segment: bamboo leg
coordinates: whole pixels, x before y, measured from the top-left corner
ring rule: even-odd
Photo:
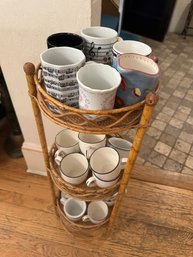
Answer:
[[[24,66],[24,71],[26,74],[27,83],[28,83],[29,94],[31,98],[31,101],[34,114],[37,128],[41,145],[45,164],[48,178],[51,186],[52,196],[54,202],[56,205],[56,199],[54,185],[49,172],[48,169],[50,169],[49,158],[47,145],[44,128],[41,113],[39,107],[35,99],[36,95],[37,97],[37,92],[35,83],[34,78],[35,70],[35,66],[31,63],[26,63]]]
[[[142,115],[139,126],[136,133],[131,151],[130,152],[128,161],[124,171],[119,190],[119,192],[117,200],[112,211],[111,217],[109,223],[109,229],[107,230],[110,230],[113,223],[117,215],[120,204],[125,192],[129,179],[130,172],[131,172],[137,156],[141,144],[147,127],[149,124],[153,111],[154,108],[158,100],[158,96],[154,93],[149,93],[146,98],[145,103],[144,109]]]

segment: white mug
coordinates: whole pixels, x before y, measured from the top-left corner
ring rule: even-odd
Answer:
[[[90,158],[90,167],[91,169],[93,174],[98,178],[102,180],[109,181],[113,180],[118,177],[121,171],[121,164],[122,164],[126,163],[128,158],[120,158],[120,156],[116,149],[109,147],[102,147],[100,148],[99,148],[93,152]]]
[[[119,176],[111,180],[103,180],[97,177],[95,173],[93,173],[91,177],[86,180],[86,185],[89,187],[93,187],[97,186],[101,188],[104,188],[109,187],[113,185],[119,180],[120,176],[121,175],[117,175]]]
[[[88,214],[82,217],[82,221],[86,222],[89,221],[95,224],[97,224],[102,222],[107,218],[108,212],[108,208],[107,204],[103,201],[93,201],[88,204],[87,213]]]
[[[138,54],[149,57],[150,58],[157,62],[158,61],[157,57],[153,54],[152,49],[150,46],[142,42],[133,40],[122,40],[124,41],[119,41],[114,44],[113,47],[113,64],[112,66],[116,68],[117,66],[117,57],[119,54],[130,53]]]
[[[106,145],[106,135],[102,134],[88,134],[80,133],[78,134],[79,142],[79,146],[82,153],[88,158],[90,158],[90,157],[94,150],[95,150],[101,147]]]
[[[61,177],[67,182],[74,185],[78,185],[85,181],[88,175],[89,168],[89,164],[88,161],[85,156],[79,153],[70,153],[70,154],[63,156],[65,157],[59,157],[61,156],[57,157],[60,158],[60,169]]]
[[[84,66],[86,60],[85,56],[81,50],[70,47],[55,47],[46,50],[40,54],[42,70],[43,79],[46,90],[48,94],[64,103],[64,104],[75,107],[78,107],[78,101],[79,95],[78,97],[79,92],[78,85],[76,77],[76,73],[80,67]]]
[[[62,205],[63,203],[63,208],[64,212],[69,219],[73,221],[77,221],[81,219],[85,213],[86,211],[86,202],[81,200],[79,200],[72,198],[67,198],[69,199],[62,198],[61,201]]]
[[[59,159],[58,156],[62,156],[62,157],[67,154],[75,152],[79,152],[80,151],[78,137],[78,132],[73,131],[68,129],[64,129],[57,134],[55,138],[55,143],[58,149],[55,153],[55,160],[58,165],[59,165],[60,161],[60,157]]]
[[[87,59],[87,60],[91,60],[102,63],[107,64],[112,64],[113,55],[112,50],[114,44],[118,39],[118,35],[117,31],[107,27],[97,26],[94,26],[83,29],[81,32],[81,36],[85,39],[84,49],[84,53]]]
[[[114,107],[116,93],[119,86],[121,82],[121,76],[117,70],[105,64],[92,63],[84,66],[85,67],[80,68],[76,75],[79,86],[79,108],[86,110],[100,110],[113,109]],[[91,117],[94,115],[90,115]]]
[[[112,137],[108,139],[107,145],[111,147],[116,149],[119,153],[121,158],[127,158],[132,146],[132,143],[131,143],[125,139],[120,138],[116,137]],[[122,168],[124,168],[124,164],[121,164]]]

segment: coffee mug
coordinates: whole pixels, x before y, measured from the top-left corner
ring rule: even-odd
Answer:
[[[84,39],[80,36],[74,33],[64,32],[59,32],[61,33],[57,33],[50,35],[47,39],[47,44],[48,48],[57,47],[67,46],[69,47],[76,48],[82,50],[83,48],[84,43]]]
[[[81,36],[85,39],[84,50],[85,55],[87,60],[91,60],[102,63],[107,64],[112,64],[113,56],[112,49],[114,44],[118,39],[118,35],[117,31],[107,27],[97,26],[92,26],[94,27],[89,27],[82,30],[81,32]]]
[[[78,85],[76,77],[76,74],[80,67],[85,66],[85,56],[81,50],[70,47],[55,47],[46,50],[40,54],[41,64],[42,68],[43,82],[46,90],[48,94],[57,99],[63,103],[70,106],[78,107],[79,92]],[[50,105],[54,111],[54,107],[50,104]]]
[[[82,218],[86,211],[86,202],[84,201],[78,200],[73,198],[69,198],[67,199],[63,198],[62,197],[61,202],[63,205],[63,210],[68,219],[72,220],[73,221],[77,221],[81,219]]]
[[[108,214],[108,208],[107,204],[103,201],[93,201],[88,204],[87,213],[88,214],[82,217],[82,221],[85,222],[89,221],[95,224],[101,223],[102,222],[107,218]]]
[[[116,137],[110,137],[107,142],[107,146],[109,146],[116,149],[119,153],[121,158],[125,158],[129,156],[128,155],[131,149],[132,145],[132,143],[131,143],[125,139],[120,138]],[[121,164],[122,168],[124,168],[124,164]]]
[[[79,86],[79,108],[86,110],[100,110],[113,109],[115,101],[116,92],[121,82],[121,77],[118,71],[108,65],[95,63],[90,63],[92,64],[88,64],[78,70],[77,75],[77,79]],[[93,115],[88,115],[88,117],[93,117]]]
[[[60,164],[59,168],[60,168],[61,177],[67,182],[74,185],[78,185],[85,181],[88,175],[89,169],[89,165],[88,161],[85,156],[79,153],[72,153],[68,154],[63,157],[58,156],[58,160],[60,157]]]
[[[156,62],[158,62],[158,58],[153,54],[152,49],[150,46],[144,43],[139,41],[129,40],[124,40],[120,41],[117,41],[113,46],[113,67],[117,68],[117,58],[119,54],[131,53],[135,54],[139,54],[145,56],[146,56],[152,59]]]
[[[112,195],[112,196],[107,199],[104,200],[105,203],[109,206],[113,206],[115,202],[118,195],[118,192],[116,192],[116,193]]]
[[[86,185],[89,187],[94,187],[99,186],[97,187],[104,188],[109,187],[115,184],[116,184],[116,182],[120,179],[120,175],[119,175],[115,178],[114,178],[111,180],[106,180],[98,178],[94,172],[93,172],[91,177],[86,180]]]
[[[78,132],[73,131],[68,129],[64,129],[57,134],[55,138],[55,143],[58,149],[55,153],[55,160],[58,165],[59,165],[60,161],[60,157],[59,159],[58,156],[62,156],[62,157],[67,154],[75,152],[79,153],[78,152],[80,151],[78,137]]]
[[[79,133],[78,135],[79,141],[79,145],[81,152],[87,157],[85,158],[90,158],[90,157],[94,150],[95,150],[101,147],[106,145],[106,135],[102,134],[89,134]]]
[[[151,59],[145,56],[137,54],[120,54],[118,57],[117,69],[120,73],[122,77],[122,81],[120,86],[117,91],[116,104],[121,106],[125,106],[135,104],[145,99],[146,95],[151,91],[155,91],[159,81],[160,73],[158,65]]]
[[[109,147],[103,147],[99,148],[93,152],[90,158],[90,167],[91,169],[93,174],[98,178],[105,181],[111,181],[117,178],[118,178],[119,175],[121,171],[121,164],[123,164],[127,162],[127,158],[120,158],[120,156],[116,149]]]

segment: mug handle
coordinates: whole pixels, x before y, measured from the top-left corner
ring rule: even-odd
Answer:
[[[55,157],[55,161],[58,166],[59,166],[61,161],[63,158],[64,157],[62,157],[59,155]]]
[[[121,158],[121,164],[125,164],[127,162],[128,158]]]
[[[84,222],[86,222],[90,221],[90,219],[88,215],[84,215],[82,218],[83,223]]]
[[[92,187],[96,186],[95,182],[95,178],[93,176],[91,177],[86,180],[86,184],[88,187]]]
[[[60,203],[64,205],[66,201],[68,198],[66,198],[62,197],[61,199],[60,197]]]
[[[157,56],[152,52],[148,57],[154,61],[154,62],[158,63],[158,61],[159,61]]]

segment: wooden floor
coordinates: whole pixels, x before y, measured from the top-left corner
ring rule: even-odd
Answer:
[[[9,158],[2,150],[3,140],[1,136],[0,147],[0,257],[68,257],[72,256],[77,257],[117,257],[121,256],[126,257],[189,257],[193,256],[193,190],[193,183],[188,176],[181,176],[177,174],[154,170],[136,166],[133,172],[128,187],[128,192],[124,199],[112,233],[108,238],[83,238],[80,233],[73,236],[66,232],[55,214],[47,178],[28,174],[24,171],[26,167],[23,159],[14,160]],[[167,182],[170,186],[166,186]]]

